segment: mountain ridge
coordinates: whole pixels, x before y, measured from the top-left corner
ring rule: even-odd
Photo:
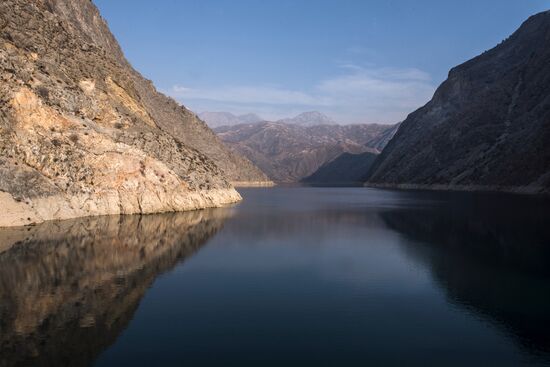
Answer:
[[[379,153],[379,149],[385,145],[395,130],[395,125],[367,124],[345,125],[325,125],[303,126],[278,122],[263,122],[259,123],[219,127],[214,130],[226,144],[236,151],[245,156],[263,170],[273,181],[282,183],[297,182],[312,174],[324,164],[331,161],[343,153],[357,154],[366,152]]]
[[[228,112],[214,112],[204,111],[198,115],[207,125],[214,129],[219,127],[228,126],[233,126],[243,124],[248,124],[262,122],[274,122],[301,126],[334,125],[338,125],[338,123],[326,115],[318,111],[310,111],[301,113],[293,117],[286,118],[275,120],[271,120],[265,119],[254,113],[250,113],[238,115]]]
[[[431,101],[408,116],[374,164],[366,177],[367,185],[383,187],[504,191],[527,193],[549,193],[550,186],[550,63],[550,10],[529,17],[512,35],[495,47],[468,61],[451,69],[448,78],[436,91]]]
[[[205,122],[209,127],[213,129],[222,126],[231,126],[241,124],[250,123],[254,123],[264,121],[261,117],[253,113],[249,113],[240,115],[236,115],[232,113],[228,112],[212,112],[206,111],[199,114],[198,115],[201,120]]]
[[[277,120],[276,122],[296,125],[306,127],[321,125],[335,125],[337,124],[333,119],[322,113],[318,111],[307,111],[309,112],[304,112],[294,117]]]
[[[46,7],[53,12],[60,15],[64,21],[70,25],[73,31],[89,42],[84,48],[90,48],[95,45],[104,49],[105,55],[113,58],[125,68],[138,97],[159,128],[209,157],[223,171],[230,181],[234,183],[245,182],[259,182],[268,181],[266,176],[246,158],[237,155],[225,146],[200,118],[191,111],[171,98],[159,92],[154,86],[152,81],[145,78],[136,70],[132,66],[125,57],[123,51],[115,38],[110,31],[106,22],[92,1],[82,0],[45,0]]]

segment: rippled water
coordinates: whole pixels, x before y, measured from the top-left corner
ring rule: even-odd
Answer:
[[[529,366],[550,365],[550,203],[544,199],[509,195],[403,192],[356,188],[276,188],[241,190],[245,200],[236,207],[179,214],[87,218],[0,231],[0,365],[73,365],[121,366],[125,365],[190,366],[392,366]]]

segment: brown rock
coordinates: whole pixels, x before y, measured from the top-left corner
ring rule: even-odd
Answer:
[[[232,172],[231,181],[262,181],[266,178],[249,162],[230,152],[194,114],[156,91],[153,86],[131,67],[92,2],[84,0],[7,0],[0,3],[0,150],[0,226],[13,226],[89,215],[144,213],[186,210],[218,206],[240,200],[240,196],[229,184],[226,173]]]
[[[264,171],[271,179],[277,182],[297,182],[311,175],[324,165],[332,161],[344,153],[358,154],[367,152],[378,153],[392,136],[395,131],[395,125],[366,124],[348,125],[324,124],[303,126],[298,123],[277,122],[262,122],[219,127],[215,130],[222,140],[236,151],[248,158]]]

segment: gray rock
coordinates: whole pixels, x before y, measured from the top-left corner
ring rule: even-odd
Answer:
[[[391,187],[469,190],[494,190],[530,193],[549,193],[550,186],[550,12],[546,11],[531,17],[509,38],[494,48],[450,71],[448,79],[440,86],[429,103],[409,115],[377,160],[369,173],[367,185]]]

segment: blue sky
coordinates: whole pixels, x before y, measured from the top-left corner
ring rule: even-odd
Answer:
[[[413,0],[330,0],[94,0],[134,67],[154,82],[158,89],[170,95],[195,112],[210,111],[227,111],[235,113],[255,112],[266,118],[273,119],[291,116],[304,111],[318,110],[343,123],[375,122],[388,123],[398,122],[430,99],[434,90],[445,78],[449,69],[494,46],[512,33],[528,16],[550,8],[550,0],[465,0],[459,1]]]

